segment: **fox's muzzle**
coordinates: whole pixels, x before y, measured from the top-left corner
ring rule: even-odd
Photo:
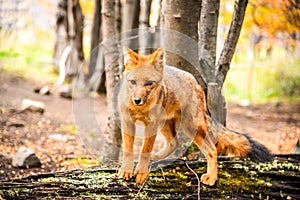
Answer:
[[[135,105],[139,105],[139,106],[143,105],[143,100],[140,98],[138,98],[132,97],[133,102]]]
[[[148,98],[150,90],[146,90],[148,89],[145,87],[141,87],[139,88],[138,88],[133,92],[132,97],[132,101],[134,105],[141,106],[145,104]]]

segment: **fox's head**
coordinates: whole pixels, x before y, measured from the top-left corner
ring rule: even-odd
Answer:
[[[124,75],[124,80],[126,83],[126,87],[131,96],[131,100],[133,104],[138,106],[142,106],[148,102],[152,101],[160,95],[153,95],[161,86],[161,82],[163,78],[163,74],[165,63],[164,50],[161,48],[158,49],[150,55],[144,56],[138,54],[126,47],[126,51],[124,57],[124,68],[125,66]]]

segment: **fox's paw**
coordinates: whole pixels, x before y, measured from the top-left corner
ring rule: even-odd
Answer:
[[[139,184],[143,184],[146,180],[148,176],[148,173],[137,173],[136,178],[136,183]]]
[[[120,168],[118,172],[118,177],[120,178],[124,178],[122,179],[128,180],[132,178],[133,174],[132,169],[131,171],[129,170],[125,170],[121,168]]]
[[[209,174],[203,174],[201,177],[201,182],[206,185],[213,186],[217,180],[217,176],[213,176]]]

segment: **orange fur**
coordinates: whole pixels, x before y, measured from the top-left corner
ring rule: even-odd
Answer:
[[[133,147],[135,132],[135,122],[140,121],[145,125],[144,140],[138,164],[136,168],[136,182],[142,184],[147,178],[150,159],[157,160],[168,156],[177,147],[178,143],[176,135],[176,125],[180,126],[185,134],[190,137],[205,155],[208,163],[207,173],[201,177],[201,181],[206,184],[212,185],[216,182],[218,173],[217,162],[217,153],[222,152],[226,154],[231,154],[244,157],[251,151],[251,145],[247,137],[234,133],[219,125],[219,136],[218,141],[214,141],[208,131],[212,123],[212,119],[207,115],[205,94],[192,75],[182,70],[169,66],[165,65],[164,50],[160,48],[153,53],[147,56],[143,56],[136,53],[127,47],[124,62],[125,69],[122,84],[119,95],[119,106],[121,125],[123,144],[123,162],[118,175],[123,178],[128,179],[133,176]],[[157,132],[160,131],[166,140],[166,144],[164,148],[156,154],[151,155]]]

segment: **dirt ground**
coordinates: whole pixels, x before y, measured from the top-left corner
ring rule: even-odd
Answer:
[[[84,99],[82,101],[66,99],[60,97],[54,93],[50,95],[41,95],[33,92],[34,88],[42,86],[42,85],[28,81],[16,75],[9,75],[0,70],[0,181],[11,178],[18,178],[39,173],[58,171],[97,165],[97,159],[94,158],[90,147],[99,144],[96,142],[102,139],[97,136],[97,129],[93,129],[92,124],[95,123],[101,126],[106,123],[107,110],[104,96],[94,95],[94,98]],[[249,135],[269,148],[274,154],[287,154],[292,153],[300,133],[300,102],[296,103],[280,103],[274,104],[252,105],[244,107],[234,104],[227,104],[228,114],[227,125],[230,129],[249,134]],[[13,156],[22,145],[35,151],[37,156],[41,159],[42,164],[42,168],[24,169],[16,168],[12,166],[9,156]],[[43,114],[29,111],[19,113],[23,99],[29,99],[45,103],[45,111]],[[88,136],[86,137],[80,132],[86,132]],[[93,113],[88,112],[92,107]],[[74,126],[74,119],[76,124],[79,128]],[[85,109],[86,105],[89,109]]]

